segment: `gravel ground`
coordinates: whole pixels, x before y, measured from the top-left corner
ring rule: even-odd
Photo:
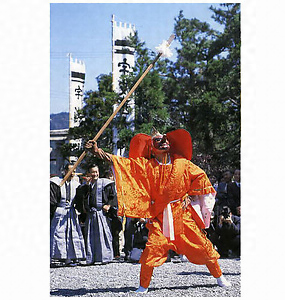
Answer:
[[[144,295],[134,293],[139,284],[139,278],[140,264],[124,262],[113,262],[105,265],[99,264],[88,266],[64,267],[50,268],[50,296],[99,297],[177,297],[181,296],[186,297],[241,297],[240,274],[240,259],[236,258],[226,259],[219,259],[219,263],[224,275],[233,285],[227,288],[221,288],[216,283],[216,279],[210,275],[206,266],[195,265],[189,262],[168,262],[154,269],[152,280],[150,284],[148,293]]]

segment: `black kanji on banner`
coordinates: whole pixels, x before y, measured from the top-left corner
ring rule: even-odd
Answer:
[[[129,73],[129,70],[127,70],[128,67],[128,69],[130,68],[130,64],[127,63],[127,58],[123,58],[123,62],[118,63],[118,67],[122,66],[122,68],[118,71],[124,74],[123,75],[125,75],[127,73]]]
[[[80,99],[78,98],[82,96],[82,90],[78,84],[78,86],[75,90],[76,94],[75,92],[75,96],[77,96],[77,99]]]

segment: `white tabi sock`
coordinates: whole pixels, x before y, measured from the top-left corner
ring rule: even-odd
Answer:
[[[222,275],[221,277],[217,278],[217,282],[220,287],[230,287],[231,285],[231,283],[225,279],[226,278]]]
[[[144,294],[148,292],[148,288],[145,288],[141,286],[139,286],[139,288],[134,292]]]

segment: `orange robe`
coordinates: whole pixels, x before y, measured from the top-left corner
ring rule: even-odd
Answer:
[[[118,200],[118,210],[120,215],[124,214],[130,217],[137,218],[153,218],[163,211],[167,204],[172,201],[183,198],[186,194],[191,195],[201,195],[215,193],[215,191],[206,175],[204,171],[190,161],[182,157],[178,156],[172,157],[172,164],[164,165],[160,164],[154,159],[149,160],[143,157],[132,159],[124,158],[112,155],[113,166],[114,166]]]
[[[217,263],[219,256],[204,233],[197,225],[194,219],[195,213],[190,204],[185,211],[181,209],[181,201],[187,195],[202,195],[216,193],[204,171],[185,158],[175,155],[171,159],[171,164],[159,164],[156,159],[148,159],[141,157],[134,159],[129,159],[116,156],[112,156],[117,188],[118,208],[119,214],[135,218],[149,218],[147,226],[149,230],[148,242],[140,260],[142,265],[141,274],[141,285],[147,287],[151,277],[153,268],[161,265],[166,261],[168,250],[171,249],[180,254],[185,254],[189,261],[198,264],[206,264],[213,276],[216,277],[221,277],[221,271]],[[175,240],[171,240],[163,234],[163,211],[170,202],[173,219],[174,231]]]

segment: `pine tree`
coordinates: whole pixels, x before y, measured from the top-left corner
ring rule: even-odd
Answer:
[[[164,85],[164,89],[170,109],[170,115],[176,126],[184,127],[192,134],[194,155],[193,161],[209,172],[222,168],[238,168],[240,163],[240,9],[239,4],[222,4],[219,9],[209,8],[214,12],[213,19],[224,26],[223,32],[212,29],[208,23],[193,19],[186,19],[181,10],[175,21],[174,31],[180,46],[177,50],[177,60],[168,67],[168,77]]]

